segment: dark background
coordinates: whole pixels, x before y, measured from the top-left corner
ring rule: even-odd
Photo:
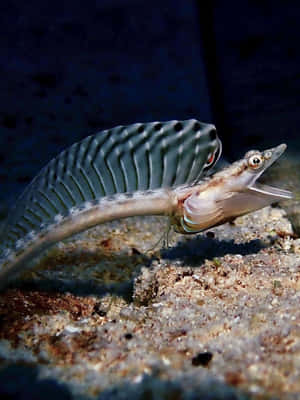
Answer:
[[[215,123],[224,144],[223,149],[229,160],[239,157],[248,149],[269,147],[284,141],[289,144],[288,157],[298,157],[300,146],[298,137],[300,93],[300,5],[299,0],[219,0],[111,0],[77,1],[5,0],[0,3],[0,213],[5,214],[7,208],[42,167],[61,150],[91,133],[113,126],[142,121],[194,118]],[[2,372],[1,389],[5,396],[15,394],[15,398],[39,398],[41,391],[45,398],[72,398],[68,390],[49,382],[37,382],[36,372],[30,368],[12,366]]]
[[[215,123],[224,144],[224,152],[230,160],[241,156],[245,150],[255,147],[260,149],[286,141],[289,145],[289,152],[297,154],[300,144],[298,139],[300,87],[300,61],[299,48],[300,26],[300,1],[274,1],[254,0],[238,1],[154,0],[150,2],[139,0],[58,1],[44,2],[33,0],[24,2],[15,0],[0,4],[0,205],[10,204],[33,177],[50,159],[67,146],[96,131],[121,124],[143,121],[193,118]]]

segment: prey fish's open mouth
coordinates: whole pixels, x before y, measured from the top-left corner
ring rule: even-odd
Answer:
[[[285,199],[289,199],[293,198],[293,194],[290,191],[271,186],[257,182],[258,178],[280,157],[287,147],[286,143],[278,146],[263,152],[258,152],[252,151],[247,153],[246,156],[248,159],[248,167],[252,170],[253,174],[253,178],[247,186],[248,190],[259,195],[263,197],[267,197],[273,202]]]

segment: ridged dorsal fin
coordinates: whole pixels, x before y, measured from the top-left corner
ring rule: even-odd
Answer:
[[[220,143],[214,126],[191,119],[184,121],[177,121],[142,123],[137,123],[127,126],[119,126],[112,129],[104,130],[73,145],[48,163],[35,178],[22,194],[11,211],[4,226],[2,248],[13,247],[14,243],[32,231],[38,232],[44,224],[50,224],[59,216],[65,216],[72,207],[78,207],[85,202],[120,193],[131,193],[136,191],[169,187],[185,184],[191,184],[198,180],[209,158],[219,149]]]

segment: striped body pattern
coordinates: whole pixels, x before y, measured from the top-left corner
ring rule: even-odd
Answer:
[[[159,196],[168,203],[169,189],[183,185],[195,185],[199,179],[217,160],[221,151],[221,143],[217,136],[214,126],[192,119],[183,121],[140,123],[109,129],[88,137],[68,148],[48,163],[27,187],[10,212],[4,224],[1,235],[0,260],[0,280],[10,270],[10,266],[20,263],[22,252],[29,251],[25,263],[30,259],[29,247],[37,241],[42,243],[32,252],[33,257],[57,241],[102,222],[126,216],[147,214],[147,206],[144,213],[142,207],[136,214],[131,207],[139,208],[143,198],[155,198],[160,209],[156,211],[149,202],[149,213],[166,214],[164,203],[159,202]],[[129,210],[116,209],[115,216],[108,211],[115,206],[123,206]],[[64,233],[51,236],[51,231],[63,229]],[[89,222],[83,223],[80,215],[89,215]],[[97,210],[94,224],[92,210]],[[103,218],[98,214],[105,211],[107,215]]]

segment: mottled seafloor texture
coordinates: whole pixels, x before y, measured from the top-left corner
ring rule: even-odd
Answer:
[[[145,251],[159,238],[165,228],[166,219],[156,217],[134,218],[100,226],[59,245],[44,258],[33,272],[28,272],[13,286],[0,295],[0,361],[0,396],[14,396],[18,398],[40,398],[41,392],[45,398],[81,399],[95,396],[100,399],[215,399],[263,398],[300,399],[300,240],[294,236],[291,225],[282,209],[269,207],[197,236],[170,235],[170,249]]]

